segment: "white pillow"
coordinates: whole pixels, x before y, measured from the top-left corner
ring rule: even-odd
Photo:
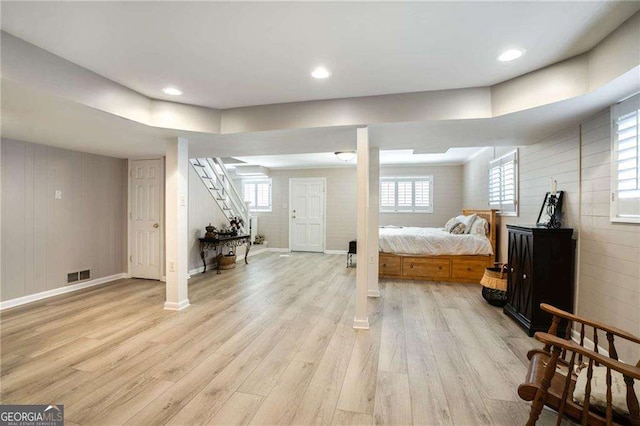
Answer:
[[[469,234],[472,226],[477,217],[477,214],[472,214],[468,216],[460,215],[456,217],[456,220],[465,225],[465,234]]]
[[[472,227],[471,228],[470,234],[476,235],[485,236],[487,235],[489,231],[489,227],[488,223],[485,218],[478,217],[473,223]]]
[[[456,222],[450,231],[451,234],[465,234],[466,229],[464,224],[459,222]]]
[[[453,217],[447,221],[444,227],[444,229],[445,231],[450,233],[452,228],[458,223],[459,223],[455,217]]]
[[[607,391],[606,378],[606,372],[607,368],[604,366],[594,366],[591,382],[591,391],[589,400],[590,406],[595,407],[605,412],[606,410],[606,395]],[[629,416],[629,412],[626,401],[626,385],[622,374],[611,369],[611,375],[612,383],[611,387],[612,395],[612,410],[617,413]],[[584,405],[588,368],[584,367],[580,372],[577,379],[573,394],[574,402]],[[634,388],[636,395],[640,394],[640,385],[638,380],[634,380]]]

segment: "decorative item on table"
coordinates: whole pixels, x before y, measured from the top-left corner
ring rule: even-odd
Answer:
[[[244,221],[241,217],[233,216],[234,217],[229,217],[230,227],[233,234],[233,235],[237,235],[238,231],[242,229],[244,225]]]
[[[552,179],[551,182],[550,192],[546,193],[536,224],[539,226],[543,226],[554,229],[562,227],[561,216],[562,218],[562,211],[563,191],[557,191],[557,181]]]
[[[496,264],[498,266],[486,268],[483,276],[480,282],[483,287],[482,294],[483,298],[491,305],[501,307],[505,305],[507,300],[506,289],[507,291],[507,265]]]
[[[205,234],[205,238],[208,239],[215,239],[217,236],[217,229],[209,223],[209,225],[205,227],[206,232]]]
[[[265,237],[264,235],[259,234],[255,237],[253,245],[254,244],[257,245],[261,245],[264,243]]]

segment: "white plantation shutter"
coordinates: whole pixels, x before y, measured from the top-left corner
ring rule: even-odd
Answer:
[[[433,176],[425,176],[423,177],[385,177],[380,179],[380,211],[385,212],[433,212]]]
[[[395,182],[385,180],[381,180],[380,185],[380,206],[383,208],[391,208],[395,207]]]
[[[640,222],[640,148],[639,144],[640,112],[640,93],[612,107],[612,162],[611,185],[612,189],[611,206],[611,221]]]
[[[412,182],[404,180],[406,181],[397,181],[397,194],[398,192],[397,201],[397,207],[412,207],[413,203],[413,199]]]
[[[271,211],[272,207],[271,200],[272,200],[271,191],[271,179],[255,179],[251,180],[243,180],[243,200],[250,203],[249,207],[250,211]]]
[[[517,215],[518,195],[518,151],[515,150],[489,163],[489,180],[488,184],[489,200],[489,206],[499,210],[501,214],[512,215]]]
[[[417,207],[431,207],[431,195],[430,190],[431,184],[431,180],[418,180],[414,182],[415,190],[414,189],[415,198],[414,205]]]
[[[255,189],[255,184],[251,183],[244,183],[243,181],[243,198],[245,202],[249,202],[250,203],[250,207],[255,207],[255,196],[256,198]]]

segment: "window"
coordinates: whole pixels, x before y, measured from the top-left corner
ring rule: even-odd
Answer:
[[[243,197],[244,201],[249,203],[249,210],[256,212],[272,212],[271,179],[251,179],[242,181],[243,191]]]
[[[615,222],[627,222],[640,223],[640,151],[638,134],[640,118],[640,93],[613,106],[611,111],[612,119],[612,144],[611,149],[612,155],[611,186],[612,190],[611,199],[611,220]]]
[[[518,151],[517,149],[507,154],[494,160],[489,163],[489,207],[498,209],[500,214],[511,216],[517,216],[518,212]]]
[[[433,213],[433,176],[425,176],[423,177],[384,177],[380,179],[380,212],[414,212]]]

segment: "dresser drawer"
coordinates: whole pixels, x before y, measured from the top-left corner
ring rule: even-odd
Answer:
[[[490,266],[488,261],[483,259],[454,259],[452,261],[452,278],[478,279],[478,283],[483,275],[486,267]]]
[[[395,275],[399,276],[401,271],[401,257],[381,255],[379,257],[379,275]]]
[[[402,265],[402,276],[438,278],[448,278],[450,275],[450,260],[448,259],[427,258],[411,257],[404,257]]]

